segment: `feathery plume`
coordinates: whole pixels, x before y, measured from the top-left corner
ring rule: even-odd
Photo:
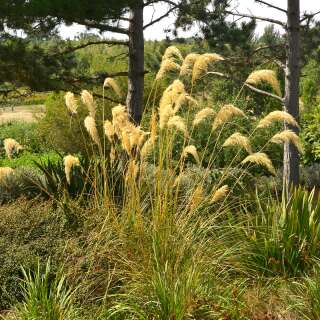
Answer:
[[[192,194],[189,202],[190,204],[191,209],[193,209],[197,208],[202,201],[203,201],[204,193],[203,187],[200,185],[201,186],[197,186]]]
[[[141,161],[143,161],[152,151],[154,147],[154,140],[151,136],[144,144],[142,148],[140,153]]]
[[[127,127],[129,120],[128,113],[127,115],[126,107],[121,105],[119,105],[117,106],[112,108],[113,125],[116,133],[120,139],[121,137],[121,133],[123,129]]]
[[[125,180],[131,182],[135,180],[138,175],[139,171],[139,164],[134,160],[130,160],[128,164],[127,170],[125,178]]]
[[[98,132],[96,125],[95,119],[91,116],[87,116],[84,121],[84,124],[86,129],[94,142],[98,145],[100,145],[100,140]]]
[[[302,155],[303,151],[303,147],[300,140],[298,135],[291,130],[285,130],[281,132],[276,134],[272,137],[270,141],[273,143],[278,144],[289,142],[293,144]]]
[[[279,96],[281,96],[281,93],[280,84],[276,76],[276,73],[272,70],[267,70],[263,69],[265,70],[259,70],[252,72],[249,76],[246,81],[246,83],[251,85],[256,86],[262,82],[265,82],[269,84],[273,89],[275,93]]]
[[[164,56],[163,54],[162,60],[173,59],[171,58],[176,58],[181,61],[183,60],[183,58],[179,49],[175,46],[169,46],[165,51]]]
[[[257,152],[259,153],[254,153],[246,157],[242,162],[242,164],[248,163],[253,163],[264,166],[264,167],[268,169],[268,171],[274,175],[276,174],[275,168],[273,166],[272,162],[266,154],[261,152]]]
[[[236,145],[243,147],[250,155],[252,152],[252,150],[249,139],[245,136],[238,132],[237,132],[233,134],[228,138],[227,138],[223,145],[223,147],[232,146],[238,146]]]
[[[196,61],[200,55],[200,54],[195,53],[191,53],[187,55],[183,61],[180,71],[180,76],[183,76],[188,75],[192,73],[193,67]]]
[[[22,149],[23,151],[23,146],[20,145],[16,140],[11,138],[6,138],[8,139],[4,139],[3,144],[4,142],[4,146],[5,152],[8,158],[10,159],[15,155],[13,154],[19,153]]]
[[[14,170],[12,168],[8,167],[0,167],[0,181],[2,181],[6,179],[6,178],[14,173]]]
[[[120,97],[122,96],[122,92],[120,87],[115,79],[109,77],[105,79],[103,87],[104,85],[104,87],[108,87],[110,88],[115,92],[118,97]]]
[[[218,54],[212,53],[207,53],[199,56],[196,60],[194,64],[192,76],[192,82],[194,82],[198,80],[202,75],[207,73],[209,64],[212,63],[219,61],[223,61],[224,59],[223,57]]]
[[[160,108],[159,112],[160,124],[160,129],[163,130],[167,125],[170,118],[170,117],[174,116],[174,112],[172,107],[173,106],[169,104],[164,107]]]
[[[89,91],[85,90],[84,89],[81,93],[81,99],[82,101],[86,106],[88,108],[89,114],[92,118],[95,118],[96,112],[96,105],[94,101],[94,99],[92,95]]]
[[[213,130],[217,129],[220,126],[227,122],[234,116],[245,116],[244,112],[240,109],[230,104],[223,106],[216,115],[215,119],[213,123]]]
[[[188,154],[191,154],[194,158],[198,164],[200,164],[200,160],[196,147],[193,145],[189,145],[185,147],[182,154],[183,157],[187,157]]]
[[[180,65],[170,59],[166,59],[164,60],[163,60],[160,66],[160,68],[156,76],[156,80],[158,80],[162,79],[165,75],[167,73],[171,71],[179,71],[180,69]]]
[[[64,157],[65,174],[66,176],[67,182],[70,186],[71,178],[71,172],[72,168],[76,166],[80,166],[80,163],[79,158],[75,157],[71,155],[68,155]]]
[[[105,134],[110,142],[114,142],[113,141],[115,134],[115,130],[113,125],[111,121],[107,120],[106,120],[104,124],[104,130]]]
[[[216,113],[210,108],[205,108],[201,110],[195,115],[193,122],[193,126],[197,126],[199,124],[206,118],[210,116],[212,116]]]
[[[292,115],[284,111],[275,111],[271,112],[261,120],[260,121],[258,124],[257,128],[265,128],[269,126],[274,122],[279,121],[286,122],[286,123],[296,127],[300,127],[299,126],[297,122]]]
[[[77,114],[77,110],[78,106],[74,95],[72,92],[67,92],[65,96],[65,103],[67,107],[67,108],[71,115],[73,115]]]
[[[215,191],[211,199],[211,203],[215,203],[220,201],[225,198],[229,191],[229,189],[228,185],[224,185]]]
[[[178,116],[174,116],[170,118],[168,122],[168,127],[170,128],[174,127],[178,130],[184,133],[184,135],[187,135],[187,128],[185,123],[182,117]]]

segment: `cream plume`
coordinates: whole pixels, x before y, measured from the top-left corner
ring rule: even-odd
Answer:
[[[215,119],[213,123],[213,130],[217,129],[220,126],[227,122],[234,116],[245,116],[244,112],[240,109],[230,104],[223,106],[216,115]]]
[[[250,155],[252,152],[252,150],[249,139],[245,136],[238,132],[237,132],[233,134],[228,138],[227,138],[223,145],[224,147],[231,146],[239,146],[243,147]]]
[[[246,157],[242,162],[242,164],[248,163],[254,163],[263,166],[268,169],[268,171],[274,175],[276,174],[275,168],[273,166],[272,162],[269,158],[265,153],[260,152],[258,153],[254,153]]]
[[[64,159],[65,173],[68,184],[70,184],[71,180],[71,172],[72,168],[76,166],[80,166],[80,163],[79,158],[75,157],[71,155],[67,155]]]
[[[65,96],[65,103],[69,112],[73,115],[77,114],[77,110],[78,106],[74,95],[72,92],[67,92]]]

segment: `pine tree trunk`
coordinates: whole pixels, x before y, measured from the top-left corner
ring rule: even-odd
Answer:
[[[129,32],[129,63],[128,86],[127,105],[128,111],[132,121],[136,124],[139,124],[141,121],[143,110],[144,76],[144,46],[143,23],[143,2],[141,1],[136,7],[131,10]]]
[[[287,34],[287,58],[286,67],[285,90],[285,110],[290,114],[298,121],[299,119],[299,97],[300,57],[300,0],[288,0],[288,14],[287,25],[288,29]],[[284,146],[284,162],[283,181],[286,194],[289,195],[291,187],[296,187],[299,183],[299,155],[298,151],[294,145],[290,143],[286,143]],[[300,129],[287,125],[284,128],[292,130],[298,134]]]

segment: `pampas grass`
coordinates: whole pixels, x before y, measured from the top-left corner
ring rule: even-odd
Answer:
[[[208,117],[216,115],[213,109],[209,108],[205,108],[201,110],[195,115],[193,122],[193,126],[197,126],[198,125],[204,120]]]
[[[227,122],[234,116],[245,116],[244,112],[240,109],[232,105],[233,104],[229,104],[223,106],[216,115],[216,116],[213,123],[213,130],[217,129],[220,126]]]
[[[183,150],[182,156],[186,158],[188,154],[191,154],[199,165],[200,163],[200,159],[198,154],[197,149],[194,145],[190,145],[186,146]]]
[[[67,92],[65,96],[65,103],[67,107],[67,108],[71,115],[73,115],[77,114],[77,109],[78,107],[77,102],[73,93],[71,92]]]
[[[175,128],[183,133],[184,133],[185,136],[187,136],[187,128],[185,122],[183,118],[179,116],[174,116],[170,118],[169,119],[168,124],[168,128]]]
[[[120,87],[115,79],[109,77],[105,79],[104,84],[103,86],[106,87],[111,88],[116,94],[120,99],[122,95],[121,87],[120,89]]]
[[[292,115],[284,111],[273,111],[263,118],[258,124],[257,128],[264,128],[269,127],[272,123],[281,121],[282,122],[286,122],[286,123],[296,127],[300,127],[299,126],[297,122]]]
[[[199,56],[196,60],[194,64],[192,75],[192,81],[193,83],[199,79],[205,74],[208,72],[208,68],[210,63],[213,63],[219,61],[223,61],[224,59],[223,57],[218,54],[212,53],[207,53]]]
[[[174,116],[174,111],[171,104],[169,104],[164,107],[160,108],[159,112],[160,124],[160,129],[163,130],[167,125],[170,118],[170,117]]]
[[[229,191],[229,187],[228,185],[224,185],[214,192],[211,199],[211,203],[215,203],[220,201],[224,199],[228,193]]]
[[[175,46],[169,46],[165,51],[165,52],[162,58],[163,60],[174,59],[174,58],[179,60],[182,61],[183,59],[182,55],[179,49]]]
[[[87,116],[84,121],[84,124],[86,129],[94,142],[98,145],[100,145],[100,140],[98,132],[96,125],[95,119],[91,116]]]
[[[140,152],[141,161],[144,161],[147,156],[151,153],[154,147],[155,141],[156,140],[152,137],[150,137],[143,145]]]
[[[16,140],[11,138],[6,138],[8,139],[4,139],[3,144],[4,142],[4,146],[5,152],[8,158],[11,159],[14,155],[15,154],[22,150],[23,150],[23,146],[20,145]]]
[[[96,114],[96,105],[94,99],[92,95],[89,91],[85,90],[84,89],[81,93],[81,99],[83,103],[84,104],[85,104],[88,109],[89,113],[89,115],[93,118],[95,118]]]
[[[70,186],[71,180],[71,172],[72,168],[76,166],[80,166],[80,163],[79,158],[75,157],[71,155],[68,155],[64,157],[64,161],[65,173],[67,181],[67,182]]]
[[[273,166],[272,162],[268,156],[265,153],[259,152],[255,153],[254,153],[246,157],[242,162],[242,164],[251,163],[257,164],[265,167],[268,171],[274,175],[276,174],[275,168]]]
[[[245,83],[255,86],[259,85],[261,82],[265,82],[269,84],[273,89],[275,93],[279,96],[281,96],[281,93],[280,84],[278,80],[274,71],[270,70],[259,70],[252,72],[247,79]]]
[[[180,71],[180,76],[185,76],[191,74],[195,63],[198,58],[199,58],[200,54],[195,53],[191,53],[187,55],[183,61]]]
[[[223,145],[224,147],[231,146],[239,146],[243,147],[250,155],[252,152],[252,150],[249,139],[245,136],[238,132],[237,132],[233,134],[228,138],[227,138]]]
[[[106,120],[104,124],[104,130],[105,134],[110,142],[112,143],[114,139],[115,134],[115,130],[113,125],[111,121],[107,120]]]
[[[180,69],[180,65],[173,61],[169,59],[167,59],[162,61],[160,68],[156,76],[156,80],[159,80],[163,78],[168,72],[175,71],[179,71]]]
[[[288,143],[292,143],[302,155],[303,151],[303,147],[300,140],[298,135],[291,130],[285,130],[281,132],[276,134],[271,138],[270,142],[277,144]]]

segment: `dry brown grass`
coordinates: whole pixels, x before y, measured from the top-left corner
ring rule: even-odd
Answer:
[[[45,112],[45,106],[43,105],[31,105],[29,106],[22,106],[14,107],[13,110],[10,108],[0,108],[0,124],[4,124],[4,123],[21,121],[22,122],[36,122],[39,118],[43,116]]]

